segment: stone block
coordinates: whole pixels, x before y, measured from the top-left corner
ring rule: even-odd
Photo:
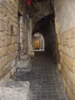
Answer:
[[[15,44],[13,44],[8,47],[10,52],[15,52]]]
[[[5,41],[0,41],[0,48],[5,46]]]
[[[16,67],[14,67],[11,69],[12,75],[13,76],[14,75],[16,71]]]
[[[5,56],[1,58],[1,68],[2,68],[7,65],[8,61],[8,56]]]
[[[72,72],[74,72],[74,68],[75,64],[74,66],[75,60],[66,55],[64,62],[65,62],[65,63]]]
[[[68,86],[67,89],[68,87],[68,92],[67,92],[69,99],[70,100],[75,100],[74,98],[75,96],[74,97],[75,93],[74,95],[72,91]]]
[[[12,40],[11,36],[7,36],[9,35],[5,36],[5,44],[6,46],[11,45],[12,41]]]
[[[66,53],[67,55],[73,58],[73,49],[72,48],[68,48],[68,51]]]
[[[70,55],[71,55],[69,50],[71,49],[67,46],[64,46],[63,49],[60,50],[63,50],[65,54]]]
[[[12,71],[10,71],[9,73],[10,75],[10,79],[12,76]]]
[[[23,69],[26,68],[24,69],[28,68],[28,64],[31,62],[28,60],[24,61],[26,60],[21,60],[19,61],[18,62],[18,66],[17,64],[18,68],[21,68]]]
[[[8,55],[10,52],[13,52],[12,45],[9,45],[8,48],[8,53],[9,51]]]
[[[67,54],[63,53],[62,54],[62,58],[65,63],[65,55]]]
[[[66,44],[68,47],[72,47],[72,39],[66,39]]]
[[[6,22],[7,26],[5,28],[8,30],[9,27],[7,27],[9,24],[8,25],[9,21],[8,16],[4,16],[4,22]]]
[[[14,58],[13,53],[9,53],[8,58],[8,62],[14,61],[13,60]]]
[[[70,63],[68,65],[71,71],[74,72],[75,72],[75,69],[74,71],[75,68],[74,69],[75,66],[75,60],[71,58],[69,60]]]
[[[20,56],[22,60],[26,60],[30,58],[29,57],[28,55],[22,55]]]
[[[29,98],[28,99],[29,93],[29,84],[30,86],[29,82],[22,82],[18,81],[20,82],[16,81],[18,82],[14,81],[10,80],[9,82],[8,80],[5,84],[0,86],[0,100],[6,100],[4,99],[9,100],[14,100],[12,99],[17,100],[28,100]]]
[[[69,69],[67,65],[66,64],[64,69],[66,73],[68,78],[70,79],[73,84],[75,84],[75,73],[74,73]]]
[[[8,81],[10,79],[10,75],[11,74],[7,73],[4,78],[4,83]]]
[[[2,77],[6,75],[8,72],[8,66],[5,66],[2,70]]]
[[[5,31],[5,22],[0,20],[0,31],[3,31],[1,32]]]
[[[4,10],[3,6],[0,6],[0,13],[3,14],[3,8]]]
[[[2,77],[2,71],[0,69],[0,80]]]
[[[9,30],[9,26],[8,22],[6,22],[5,27],[5,31],[8,31]],[[7,19],[7,21],[8,21],[8,20]],[[8,33],[8,35],[9,35],[9,34]]]
[[[67,74],[65,72],[63,68],[63,74],[62,72],[63,78],[65,79],[66,83],[68,80]],[[69,83],[67,83],[67,84],[68,84]]]
[[[5,65],[5,57],[2,57],[1,60],[1,67],[2,69]]]
[[[71,31],[69,31],[71,30],[67,31],[63,34],[65,34],[65,39],[70,39],[71,37]]]
[[[5,40],[5,36],[4,32],[2,32],[0,33],[1,35],[1,40],[4,41]]]
[[[3,47],[2,50],[2,56],[4,56],[8,54],[8,47]]]
[[[69,87],[74,94],[75,94],[75,85],[71,83],[73,82],[70,81]]]
[[[72,48],[73,47],[75,47],[75,38],[73,39],[71,39]]]
[[[18,44],[15,44],[15,51],[18,51]]]
[[[18,58],[19,57],[15,58],[15,66],[17,67]]]
[[[9,35],[11,34],[7,31],[5,31],[4,33],[5,35]]]
[[[18,56],[18,51],[14,52],[14,58],[15,60]]]
[[[15,61],[14,59],[11,63],[11,68],[15,66]]]
[[[11,64],[9,62],[7,66],[8,66],[8,71],[12,70],[11,69]]]
[[[72,50],[72,57],[75,58],[75,47],[73,47]]]
[[[18,39],[17,36],[13,36],[12,38],[12,42],[13,44],[17,44],[18,43]]]
[[[2,48],[0,48],[0,57],[2,57]]]
[[[28,55],[31,57],[35,57],[33,56],[35,55],[33,51],[28,51]]]
[[[9,55],[5,56],[5,65],[9,64],[8,63],[8,56]]]
[[[6,16],[8,15],[8,12],[6,8],[4,8],[3,11],[3,15]]]
[[[0,32],[0,41],[2,37],[2,32]]]
[[[1,69],[2,61],[0,57],[0,71]]]
[[[71,38],[75,38],[75,28],[74,28],[72,29],[71,30]]]

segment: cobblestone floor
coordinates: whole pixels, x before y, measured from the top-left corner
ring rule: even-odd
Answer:
[[[19,81],[17,80],[24,81],[29,81],[30,83],[30,100],[68,100],[68,98],[64,92],[63,90],[63,86],[61,76],[57,68],[57,65],[56,64],[50,56],[48,55],[38,54],[40,55],[36,55],[36,56],[32,61],[32,67],[30,72],[20,72],[16,74],[16,80]]]

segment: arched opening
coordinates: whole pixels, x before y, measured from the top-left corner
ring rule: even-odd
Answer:
[[[41,33],[44,38],[45,43],[44,41],[45,45],[43,46],[45,47],[44,51],[45,49],[45,52],[50,54],[50,56],[54,56],[52,57],[56,59],[56,43],[55,42],[56,38],[55,27],[54,14],[51,15],[48,15],[41,19],[37,22],[33,29],[32,35],[35,36],[35,32],[36,33]],[[40,38],[36,38],[33,40],[37,40]],[[37,51],[41,51],[43,50],[39,50]],[[38,50],[33,50],[36,51]],[[36,35],[37,35],[38,34],[36,34]],[[34,43],[34,42],[33,41],[33,43]]]
[[[45,41],[43,35],[38,32],[39,33],[35,33],[33,36],[33,41],[32,39],[33,43],[33,51],[45,51]]]

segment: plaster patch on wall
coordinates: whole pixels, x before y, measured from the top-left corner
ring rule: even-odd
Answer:
[[[62,29],[62,32],[67,31],[71,26],[72,28],[73,23],[74,25],[75,19],[75,0],[55,0],[54,4],[55,12],[55,16],[59,22],[60,25]]]

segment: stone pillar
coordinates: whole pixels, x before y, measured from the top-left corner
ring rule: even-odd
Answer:
[[[33,48],[32,43],[32,21],[31,17],[28,21],[28,55],[30,56],[34,56]]]
[[[55,37],[55,50],[56,60],[58,65],[58,69],[61,70],[60,55],[60,51],[61,53],[60,46],[60,40],[61,28],[59,24],[59,22],[55,17],[55,28],[56,32]]]

